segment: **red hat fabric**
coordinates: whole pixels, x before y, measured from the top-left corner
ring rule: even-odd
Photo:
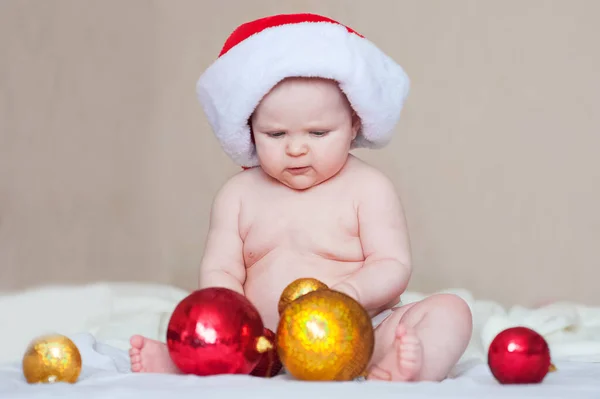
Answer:
[[[245,23],[236,28],[227,39],[218,57],[200,77],[196,86],[197,95],[212,128],[224,151],[240,166],[251,167],[258,165],[258,161],[252,140],[248,120],[260,101],[277,83],[288,77],[318,77],[336,80],[363,124],[352,148],[381,148],[389,142],[409,91],[410,83],[404,69],[358,32],[332,19],[314,14],[303,13],[274,15]]]

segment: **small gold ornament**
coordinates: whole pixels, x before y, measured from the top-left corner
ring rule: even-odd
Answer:
[[[42,336],[35,339],[31,342],[27,348],[22,361],[23,374],[28,383],[52,383],[59,382],[74,383],[77,381],[81,371],[82,363],[80,352],[74,343],[69,338],[56,334]]]
[[[301,296],[288,305],[283,311],[278,325],[276,345],[281,362],[290,374],[299,380],[318,381],[347,381],[352,380],[364,374],[373,354],[374,348],[374,332],[371,320],[365,309],[357,301],[342,293],[331,290],[318,290]]]
[[[280,315],[287,306],[296,299],[310,292],[311,292],[323,289],[328,289],[328,286],[319,280],[312,278],[300,278],[289,284],[282,292],[278,305],[278,311]]]

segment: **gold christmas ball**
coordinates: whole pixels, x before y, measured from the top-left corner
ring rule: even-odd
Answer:
[[[82,366],[82,361],[80,353],[75,344],[67,337],[60,335],[47,335],[36,338],[32,341],[27,348],[22,361],[23,374],[28,383],[53,383],[58,382],[75,383],[78,379]]]
[[[373,354],[374,348],[374,332],[371,320],[365,309],[355,300],[340,292],[329,290],[316,290],[300,297],[286,307],[283,311],[278,325],[277,336],[277,346],[280,359],[285,368],[291,375],[300,380],[317,381],[347,381],[352,380],[364,374]]]
[[[289,284],[282,292],[278,305],[278,311],[281,316],[283,311],[291,302],[308,293],[322,289],[328,289],[328,286],[322,282],[314,278],[300,278]]]

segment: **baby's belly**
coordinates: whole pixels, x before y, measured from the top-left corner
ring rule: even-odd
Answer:
[[[257,262],[247,269],[247,277],[244,286],[245,294],[260,312],[266,327],[275,332],[279,318],[277,307],[281,293],[287,285],[296,279],[308,277],[316,278],[330,286],[334,285],[360,268],[364,262],[337,261],[314,254],[301,253],[285,249],[277,249],[270,252]]]

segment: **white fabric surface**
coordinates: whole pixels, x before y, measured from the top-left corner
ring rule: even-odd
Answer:
[[[440,383],[397,384],[366,382],[338,383],[305,383],[291,380],[286,375],[270,380],[241,376],[224,376],[201,378],[190,376],[143,375],[130,373],[127,352],[129,336],[137,332],[163,341],[170,313],[177,303],[188,293],[168,286],[145,284],[96,284],[76,287],[54,286],[0,296],[0,314],[3,320],[0,338],[0,398],[72,397],[155,398],[176,395],[178,399],[190,397],[249,398],[343,397],[347,398],[380,397],[483,397],[491,398],[514,397],[541,397],[600,398],[600,309],[569,303],[559,303],[536,309],[517,307],[506,310],[494,302],[476,300],[466,291],[451,291],[464,298],[471,305],[475,322],[473,339],[467,351],[455,369],[452,378]],[[542,384],[531,386],[500,386],[491,376],[485,362],[487,346],[499,331],[513,325],[526,325],[543,334],[550,345],[553,361],[559,368],[558,372],[549,374]],[[61,384],[36,386],[26,384],[21,374],[20,361],[26,345],[35,336],[49,332],[63,333],[74,339],[82,354],[84,366],[80,381],[74,385]],[[425,296],[418,293],[406,293],[402,303],[410,303]]]
[[[91,334],[70,335],[80,350],[85,364],[77,384],[29,385],[23,379],[19,363],[6,364],[0,368],[0,399],[36,398],[91,399],[98,398],[125,399],[138,398],[153,399],[166,398],[189,399],[207,398],[230,399],[272,399],[343,398],[347,399],[418,398],[483,398],[489,399],[504,398],[600,398],[600,364],[579,362],[557,362],[558,371],[548,375],[542,384],[527,386],[503,386],[495,382],[485,365],[478,361],[463,363],[463,369],[455,378],[439,383],[390,383],[368,382],[328,383],[309,383],[295,381],[284,375],[269,380],[247,376],[226,376],[204,377],[130,373],[127,352],[96,341]]]

